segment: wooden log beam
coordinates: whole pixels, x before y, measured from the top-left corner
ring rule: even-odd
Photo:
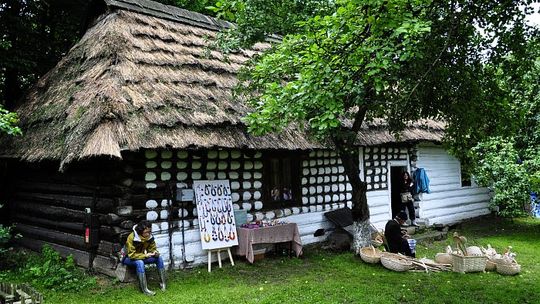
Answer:
[[[94,203],[94,197],[88,196],[82,196],[59,194],[31,193],[25,192],[19,192],[15,194],[16,198],[24,200],[37,202],[52,205],[64,207],[74,207],[82,211],[85,208],[91,208]],[[114,200],[107,198],[101,198],[97,197],[95,200],[96,207],[95,211],[102,212],[108,212],[112,211],[115,205]]]

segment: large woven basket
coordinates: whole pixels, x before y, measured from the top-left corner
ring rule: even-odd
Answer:
[[[380,260],[382,252],[378,249],[375,248],[371,246],[372,247],[365,247],[360,249],[360,256],[363,261],[367,263],[369,263],[376,264],[380,262]]]
[[[412,266],[412,262],[404,259],[398,255],[397,254],[387,253],[383,253],[381,256],[381,261],[382,265],[386,268],[394,271],[403,272],[409,270]]]
[[[464,256],[452,254],[453,271],[462,273],[471,272],[481,272],[485,271],[487,259],[487,257],[483,256]]]
[[[508,275],[515,275],[519,273],[521,268],[519,264],[515,263],[507,264],[509,263],[497,263],[496,265],[496,269],[499,274]]]

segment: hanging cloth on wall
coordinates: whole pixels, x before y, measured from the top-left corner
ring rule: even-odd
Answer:
[[[413,188],[415,192],[415,194],[424,193],[430,193],[429,184],[430,181],[424,168],[418,168],[414,171],[413,176],[414,182],[414,186]]]

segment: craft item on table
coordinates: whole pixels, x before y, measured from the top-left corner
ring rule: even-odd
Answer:
[[[476,246],[470,246],[466,248],[466,255],[469,256],[480,256],[484,255],[481,250],[480,247]]]
[[[519,273],[521,269],[521,266],[517,262],[515,259],[516,255],[514,252],[511,252],[512,248],[511,246],[508,246],[501,258],[495,260],[496,262],[496,269],[498,273],[505,275],[515,275]]]
[[[370,247],[364,247],[360,249],[360,256],[363,261],[367,263],[376,264],[380,262],[380,260],[382,252],[378,249],[377,249],[372,246],[368,246]]]
[[[289,223],[282,220],[273,220],[271,221],[259,221],[251,222],[246,224],[242,224],[241,226],[242,228],[253,229],[265,227],[270,227],[275,226],[288,224]]]

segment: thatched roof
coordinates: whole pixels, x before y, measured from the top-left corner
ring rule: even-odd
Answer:
[[[267,43],[256,44],[253,49],[231,54],[226,61],[222,53],[209,51],[206,47],[220,29],[232,25],[203,15],[145,0],[104,0],[109,9],[55,67],[41,79],[30,91],[21,107],[15,110],[20,114],[24,137],[0,139],[0,156],[20,158],[27,161],[60,160],[61,168],[70,162],[93,156],[109,156],[121,158],[121,151],[145,148],[203,148],[210,147],[268,149],[312,149],[324,146],[308,139],[303,133],[291,129],[278,134],[255,137],[247,133],[241,119],[249,110],[246,106],[233,100],[231,91],[237,82],[236,75],[241,65],[258,52],[271,46]],[[428,127],[418,126],[406,130],[400,140],[441,140],[442,127],[436,124]],[[358,145],[371,145],[397,141],[384,128],[374,126],[361,132]]]

